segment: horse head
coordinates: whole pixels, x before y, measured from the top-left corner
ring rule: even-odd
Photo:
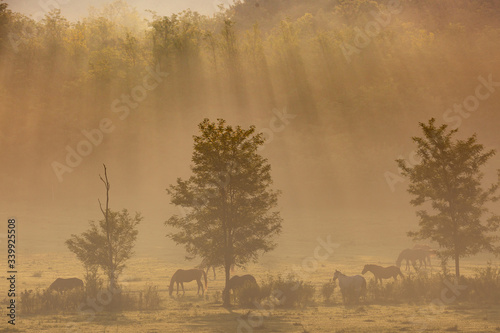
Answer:
[[[364,275],[367,271],[368,273],[369,267],[368,266],[370,265],[365,265],[364,268],[365,269],[363,269],[361,274],[363,274]]]
[[[173,290],[173,285],[170,285],[168,289],[169,291],[169,296],[172,296]]]
[[[332,282],[335,282],[337,278],[341,275],[343,274],[339,271],[337,270],[335,270],[333,277]]]

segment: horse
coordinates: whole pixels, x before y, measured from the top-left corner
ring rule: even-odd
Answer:
[[[229,293],[233,289],[233,293],[237,293],[239,289],[240,289],[246,286],[251,286],[256,287],[257,290],[260,291],[260,288],[254,276],[253,276],[249,274],[241,276],[236,275],[231,278],[230,279],[227,284],[223,291],[223,294]],[[259,295],[254,295],[254,299]]]
[[[364,268],[362,272],[363,276],[366,272],[372,272],[375,278],[376,283],[379,279],[382,284],[382,279],[388,279],[392,277],[396,281],[398,276],[400,276],[404,279],[404,276],[401,272],[400,268],[399,268],[395,266],[384,267],[376,265],[369,265],[369,264],[364,266]]]
[[[65,291],[71,290],[74,289],[79,288],[83,289],[84,285],[83,281],[81,279],[75,278],[57,278],[49,287],[47,290],[50,291],[55,291],[61,293]]]
[[[197,269],[206,270],[206,274],[208,274],[208,272],[210,269],[211,267],[213,270],[214,280],[216,280],[216,265],[211,263],[210,263],[208,259],[204,258],[201,263],[197,266],[196,267]]]
[[[431,253],[427,250],[419,249],[406,249],[401,252],[396,261],[396,266],[401,268],[401,262],[406,259],[406,270],[410,270],[410,261],[416,272],[418,270],[416,264],[417,260],[420,264],[419,269],[423,265],[427,268],[427,257],[430,257]],[[430,263],[430,258],[429,261]]]
[[[338,278],[339,282],[339,286],[342,294],[344,304],[346,304],[349,299],[352,298],[358,303],[360,297],[366,296],[366,281],[363,276],[359,275],[351,276],[347,276],[340,272],[341,271],[336,270],[333,276],[333,282],[335,282]]]
[[[214,277],[214,280],[216,280],[216,267],[224,266],[225,265],[221,263],[216,261],[207,259],[208,258],[203,258],[202,262],[197,266],[194,268],[205,270],[207,275],[210,268],[212,268]],[[234,264],[232,264],[230,270],[231,268],[231,272],[234,272]]]
[[[429,265],[431,266],[431,257],[435,255],[436,253],[436,252],[433,248],[426,244],[415,244],[413,248],[415,250],[420,250],[425,251],[427,252],[427,256],[426,258]]]
[[[200,287],[202,291],[202,296],[207,289],[207,276],[204,270],[196,269],[190,269],[188,270],[178,269],[173,275],[170,282],[169,289],[169,295],[172,296],[174,282],[177,284],[177,295],[179,292],[179,284],[181,285],[184,296],[185,292],[183,284],[185,282],[190,282],[196,280],[198,286],[198,290],[197,295],[199,295]],[[201,280],[204,276],[205,284],[205,289],[203,289],[203,285]]]

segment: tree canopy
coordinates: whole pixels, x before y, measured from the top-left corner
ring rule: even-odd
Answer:
[[[172,216],[165,224],[178,230],[167,235],[178,244],[184,245],[189,256],[199,256],[211,262],[220,262],[224,264],[227,284],[230,277],[230,267],[234,264],[240,266],[258,259],[259,254],[271,251],[277,245],[272,239],[280,233],[282,220],[278,211],[272,210],[277,204],[279,192],[272,189],[271,167],[267,160],[258,153],[258,148],[264,143],[263,134],[255,134],[255,127],[244,129],[239,126],[233,127],[228,125],[221,119],[214,123],[206,119],[199,125],[200,134],[194,137],[194,148],[191,168],[193,175],[187,180],[178,179],[176,184],[170,186],[168,190],[172,204],[183,208],[183,214]],[[224,298],[225,305],[229,304],[229,297]]]
[[[486,150],[484,146],[478,142],[475,134],[466,139],[455,139],[458,130],[448,130],[447,125],[436,126],[435,119],[431,119],[428,124],[420,123],[423,133],[423,137],[414,137],[413,141],[417,144],[417,153],[421,160],[419,164],[410,167],[403,159],[397,161],[403,175],[409,178],[410,182],[408,190],[414,197],[411,201],[412,205],[420,207],[429,204],[432,209],[422,209],[417,212],[420,229],[407,234],[416,239],[429,239],[438,243],[441,249],[440,254],[445,259],[452,257],[455,261],[456,277],[460,277],[459,262],[460,258],[475,254],[483,250],[498,253],[500,248],[496,244],[500,237],[495,233],[500,225],[500,216],[490,213],[488,203],[497,201],[498,181],[484,190],[482,183],[484,175],[482,170],[490,158],[495,154],[495,150]]]

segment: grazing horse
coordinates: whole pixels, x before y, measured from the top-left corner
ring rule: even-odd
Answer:
[[[357,303],[359,300],[359,298],[366,295],[366,281],[363,276],[359,275],[351,276],[347,276],[340,272],[341,271],[336,270],[333,276],[333,281],[339,280],[339,284],[343,299],[345,305],[349,299],[354,299]]]
[[[366,272],[372,272],[375,278],[376,283],[380,280],[381,284],[382,283],[382,279],[387,279],[392,278],[396,281],[398,276],[404,277],[399,268],[395,266],[384,267],[376,265],[365,265],[363,270],[362,272],[363,276]]]
[[[205,270],[205,271],[207,275],[210,269],[211,268],[212,268],[214,277],[213,279],[216,280],[216,265],[211,263],[210,263],[208,259],[204,258],[201,263],[197,266],[195,267],[198,269]]]
[[[84,285],[83,281],[81,279],[75,278],[58,278],[49,286],[48,291],[52,291],[53,290],[60,293],[67,291],[72,289],[81,288],[83,289]]]
[[[207,271],[206,272],[207,275],[209,271],[211,267],[212,268],[214,277],[214,280],[216,280],[216,267],[224,266],[224,264],[216,261],[207,259],[208,258],[203,258],[202,262],[195,268],[200,269]],[[232,264],[231,267],[231,272],[234,272],[234,264]]]
[[[427,258],[426,256],[427,262],[431,267],[431,257],[435,255],[436,253],[436,252],[433,248],[426,244],[416,244],[415,246],[414,244],[413,250],[419,250],[426,251],[427,253]]]
[[[207,276],[204,270],[196,269],[192,269],[188,270],[178,269],[173,275],[170,282],[169,289],[169,295],[172,296],[173,288],[174,283],[177,283],[177,295],[179,292],[179,283],[182,288],[183,294],[185,294],[183,283],[186,282],[190,282],[196,280],[198,285],[198,289],[197,296],[201,288],[203,296],[206,289],[207,291]],[[205,284],[205,289],[203,289],[203,285],[201,280],[204,276]]]
[[[246,286],[255,286],[257,290],[261,291],[258,285],[256,280],[252,275],[248,274],[247,275],[239,276],[237,275],[232,277],[228,282],[226,286],[223,291],[223,294],[229,293],[233,289],[233,293],[237,293],[239,289],[240,289]],[[255,298],[259,295],[254,295],[254,299]]]
[[[427,257],[430,257],[431,253],[427,250],[419,249],[406,249],[401,252],[396,261],[397,267],[401,267],[401,262],[406,259],[406,270],[410,270],[410,261],[416,272],[418,270],[416,264],[417,260],[420,264],[419,269],[423,265],[427,268]]]

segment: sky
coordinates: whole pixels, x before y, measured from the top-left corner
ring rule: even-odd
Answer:
[[[6,0],[6,2],[13,11],[20,12],[27,15],[40,16],[55,8],[59,8],[64,16],[71,20],[77,20],[87,14],[90,6],[98,8],[114,1],[108,0]],[[196,11],[202,14],[210,15],[214,13],[220,4],[226,5],[233,0],[184,0],[180,1],[176,0],[128,0],[127,2],[134,7],[141,13],[148,9],[156,12],[160,15],[167,15],[189,9]]]

